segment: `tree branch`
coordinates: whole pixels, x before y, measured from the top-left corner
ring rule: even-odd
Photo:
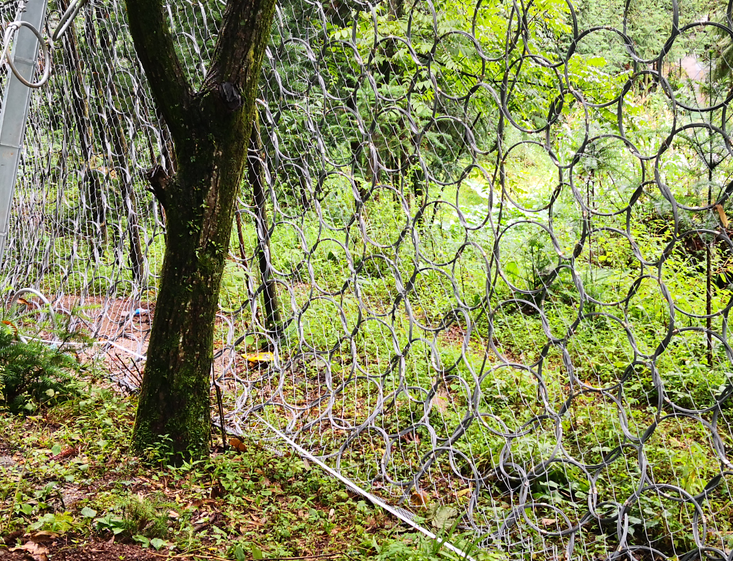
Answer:
[[[177,54],[169,26],[169,21],[164,9],[162,0],[125,0],[130,30],[135,44],[137,54],[143,66],[157,104],[174,138],[179,137],[184,132],[186,121],[186,113],[191,104],[193,93]]]

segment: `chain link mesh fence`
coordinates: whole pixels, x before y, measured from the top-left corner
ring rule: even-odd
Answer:
[[[261,145],[251,150],[220,296],[214,375],[224,401],[217,419],[235,433],[250,430],[271,438],[273,427],[358,486],[421,518],[432,530],[470,531],[478,543],[512,558],[732,559],[733,545],[729,419],[733,352],[727,339],[733,270],[729,195],[731,191],[730,80],[725,54],[733,43],[730,7],[700,12],[692,2],[595,6],[559,2],[389,0],[384,2],[284,0],[279,3],[258,97]],[[125,25],[122,2],[91,0],[55,46],[51,81],[35,94],[16,189],[2,285],[9,288],[31,287],[44,294],[69,331],[91,336],[123,383],[134,386],[143,364],[165,239],[165,218],[148,185],[150,169],[174,173],[170,141],[156,111]],[[220,0],[169,2],[170,24],[192,85],[201,83],[224,7]],[[31,291],[19,302],[40,333],[47,306]],[[69,3],[59,0],[50,7],[47,37]],[[15,19],[16,1],[1,6],[3,22]]]

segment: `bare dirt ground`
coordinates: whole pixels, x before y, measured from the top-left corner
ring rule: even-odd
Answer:
[[[140,385],[155,304],[145,301],[120,298],[110,299],[94,296],[81,297],[73,295],[68,295],[54,298],[52,304],[61,321],[68,317],[67,329],[94,343],[79,353],[85,359],[96,358],[102,362],[101,366],[124,390],[129,391]]]
[[[0,560],[5,561],[157,561],[168,556],[157,554],[138,546],[118,543],[110,541],[100,541],[77,544],[69,542],[69,537],[58,538],[48,537],[46,539],[37,541],[30,540],[25,542],[23,546],[7,552],[0,550]]]

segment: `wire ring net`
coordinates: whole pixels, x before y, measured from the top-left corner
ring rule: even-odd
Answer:
[[[680,558],[733,559],[729,412],[733,351],[727,338],[731,293],[730,193],[733,168],[727,78],[715,79],[718,55],[733,36],[730,11],[701,15],[684,4],[661,2],[662,31],[649,35],[638,4],[603,14],[603,23],[590,25],[570,2],[360,2],[326,3],[286,0],[279,2],[258,99],[262,146],[250,152],[249,165],[264,191],[244,183],[223,283],[217,327],[215,380],[224,390],[225,421],[233,432],[266,431],[255,419],[263,418],[354,482],[425,519],[435,529],[469,529],[481,544],[518,558]],[[71,330],[92,336],[125,383],[133,384],[142,367],[164,244],[164,218],[144,176],[155,164],[171,170],[170,142],[156,112],[125,25],[122,2],[90,0],[55,46],[50,82],[35,94],[20,169],[4,271],[6,288],[32,287],[44,293]],[[193,85],[201,83],[221,18],[222,2],[184,0],[167,5],[172,30]],[[61,0],[51,7],[47,35],[69,6]],[[30,291],[22,299],[27,309],[42,309]],[[4,4],[3,19],[13,20],[15,5]]]

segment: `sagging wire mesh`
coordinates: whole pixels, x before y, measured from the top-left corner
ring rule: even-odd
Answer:
[[[729,133],[731,10],[699,2],[571,2],[457,1],[319,2],[283,0],[278,7],[258,98],[261,144],[251,151],[220,296],[215,376],[224,391],[225,423],[235,432],[277,429],[361,487],[423,517],[432,529],[469,532],[486,548],[497,548],[512,558],[732,558],[733,543],[729,417],[733,352],[727,338],[733,276],[729,194],[733,164]],[[14,208],[14,227],[4,269],[6,286],[36,288],[69,317],[69,329],[86,332],[129,376],[141,369],[164,241],[164,218],[145,181],[154,165],[173,173],[171,147],[148,92],[117,2],[92,0],[55,48],[53,78],[35,98]],[[168,5],[171,27],[193,84],[201,82],[221,17],[223,2],[185,0]],[[60,1],[49,21],[68,6]]]
[[[68,318],[67,330],[81,331],[108,346],[122,347],[140,356],[147,333],[132,320],[148,314],[144,302],[150,301],[164,245],[163,220],[157,202],[145,191],[144,172],[155,165],[169,165],[165,135],[157,121],[154,106],[125,28],[123,8],[115,4],[90,6],[54,45],[53,71],[48,83],[34,93],[15,193],[13,212],[15,221],[5,254],[4,285],[12,288],[31,286],[50,297],[54,308]],[[45,34],[50,37],[70,4],[67,0],[51,4]],[[42,302],[24,299],[27,316],[33,322],[45,308]],[[18,3],[6,3],[4,16],[13,20]]]

